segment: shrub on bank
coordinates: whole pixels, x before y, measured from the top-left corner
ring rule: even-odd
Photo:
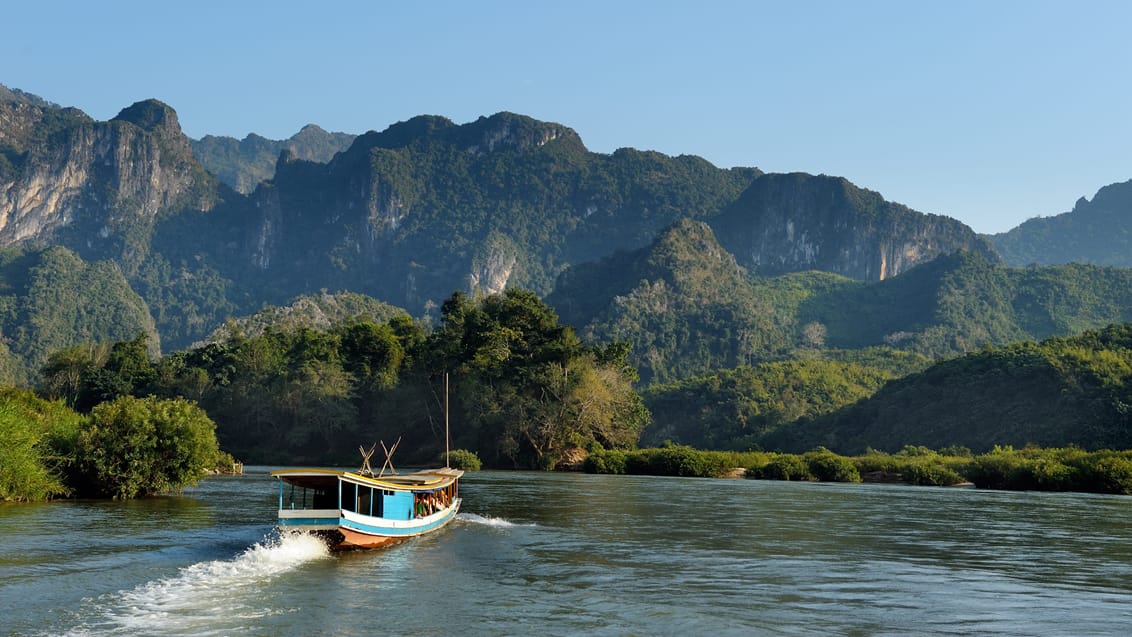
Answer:
[[[65,480],[81,418],[60,401],[52,402],[41,399],[28,390],[8,389],[0,392],[0,501],[40,501],[67,495],[71,492]]]
[[[826,482],[861,482],[861,477],[856,467],[849,458],[835,454],[827,449],[819,448],[803,455],[809,471],[817,481]]]
[[[584,472],[588,473],[603,474],[625,474],[627,461],[626,452],[619,450],[613,450],[597,449],[590,452],[584,461],[582,467]]]
[[[964,478],[957,472],[944,464],[929,462],[909,462],[900,466],[899,473],[903,482],[919,486],[951,486],[965,482]]]
[[[996,447],[990,452],[976,456],[970,463],[967,475],[979,488],[1014,490],[1070,491],[1132,495],[1132,451],[1118,451],[1104,450],[1089,452],[1076,448],[1062,448],[1044,449],[1029,447],[1019,450],[1008,447]]]
[[[1075,448],[1056,448],[1052,449],[997,447],[990,452],[972,457],[967,449],[954,448],[946,455],[923,447],[907,447],[894,455],[871,450],[863,455],[849,458],[820,447],[803,455],[777,453],[704,451],[685,446],[669,445],[659,448],[626,451],[593,449],[582,465],[587,473],[719,477],[739,467],[746,467],[746,477],[755,479],[805,481],[860,482],[863,474],[881,473],[883,478],[924,486],[949,486],[969,481],[981,488],[1020,490],[1069,491],[1132,495],[1132,451],[1102,451],[1088,452]]]
[[[698,450],[691,447],[679,445],[668,445],[660,448],[639,449],[630,451],[596,449],[590,452],[582,466],[584,472],[591,473],[699,477],[719,477],[740,466],[743,461],[752,459],[756,454],[743,454],[732,452]]]
[[[124,396],[94,407],[79,435],[77,447],[77,464],[81,477],[81,495],[127,499],[179,490],[194,483],[216,464],[219,452],[213,423],[199,406],[183,399],[163,400],[152,397],[141,399],[130,396]]]
[[[792,454],[777,454],[761,467],[748,470],[748,476],[757,479],[792,481],[811,481],[816,480],[815,476],[811,473],[808,463],[800,456]]]
[[[466,471],[479,471],[482,466],[482,461],[475,452],[464,449],[458,449],[450,451],[448,461],[449,466]]]

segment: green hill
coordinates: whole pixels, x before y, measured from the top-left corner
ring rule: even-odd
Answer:
[[[786,353],[793,345],[787,327],[777,323],[773,306],[756,295],[754,284],[732,256],[720,247],[707,224],[685,219],[667,228],[649,248],[619,254],[600,262],[572,268],[562,275],[548,302],[557,309],[564,322],[581,327],[583,336],[605,342],[626,341],[632,345],[632,356],[644,383],[665,382]]]
[[[939,363],[924,371],[888,383],[872,397],[840,411],[773,431],[761,439],[764,448],[798,452],[820,445],[840,453],[855,454],[870,448],[893,452],[907,445],[920,445],[935,449],[958,444],[980,453],[997,445],[1061,447],[1075,445],[1087,449],[1132,447],[1132,324],[1125,323],[1067,338],[1051,338],[1040,343],[1026,342],[977,352]]]
[[[642,433],[641,446],[659,446],[666,440],[703,449],[744,449],[759,442],[764,434],[800,419],[828,413],[871,395],[890,377],[885,371],[852,363],[812,359],[775,362],[714,372],[707,375],[665,385],[654,385],[644,392],[645,403],[652,415],[652,422]]]
[[[106,261],[87,263],[65,248],[55,247],[40,251],[4,250],[0,255],[0,329],[4,336],[4,348],[0,353],[0,370],[6,382],[28,383],[52,352],[88,342],[132,339],[143,333],[157,355],[160,342],[153,320],[145,303],[131,288],[117,265]]]

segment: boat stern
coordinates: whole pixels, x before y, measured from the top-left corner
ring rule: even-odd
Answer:
[[[280,530],[291,531],[321,531],[336,530],[340,522],[340,511],[336,509],[279,509],[278,514],[277,526]]]

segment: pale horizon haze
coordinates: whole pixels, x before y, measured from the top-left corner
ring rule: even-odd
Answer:
[[[106,120],[136,101],[155,97],[175,108],[185,134],[286,139],[308,123],[357,135],[423,114],[443,115],[460,124],[506,110],[573,127],[591,151],[609,153],[621,147],[700,156],[720,167],[756,166],[765,171],[835,174],[922,212],[953,216],[982,233],[1004,232],[1031,217],[1061,214],[1105,185],[1132,179],[1131,2],[955,1],[936,3],[886,1],[514,2],[182,2],[62,2],[6,6],[4,36],[0,41],[0,83]]]

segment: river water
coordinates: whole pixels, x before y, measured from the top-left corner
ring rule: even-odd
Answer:
[[[468,473],[460,486],[465,501],[459,518],[442,531],[379,551],[329,555],[320,543],[304,536],[277,536],[272,529],[277,483],[262,468],[241,476],[210,478],[181,496],[129,502],[73,502],[0,506],[0,634],[47,635],[1132,635],[1132,497],[975,491],[966,489],[506,472]]]

